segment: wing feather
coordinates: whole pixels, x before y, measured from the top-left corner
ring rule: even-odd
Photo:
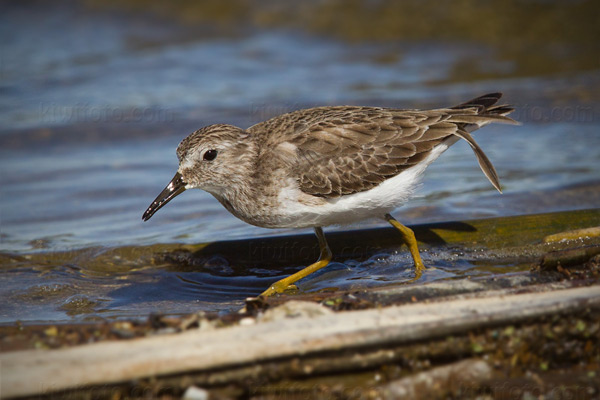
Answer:
[[[274,148],[280,143],[288,143],[296,147],[296,156],[287,162],[293,167],[301,191],[314,196],[332,198],[368,190],[412,167],[426,158],[433,149],[448,138],[455,136],[467,141],[473,150],[483,172],[497,190],[501,190],[498,176],[491,162],[469,133],[479,127],[492,122],[515,123],[507,115],[514,110],[508,105],[494,106],[500,97],[499,93],[492,93],[451,108],[422,111],[350,106],[324,107],[298,111],[280,116],[249,128],[250,133],[263,134],[266,149]],[[277,132],[277,135],[268,135],[263,132]]]

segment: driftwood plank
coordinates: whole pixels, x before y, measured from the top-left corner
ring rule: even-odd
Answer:
[[[600,285],[545,292],[509,295],[487,292],[485,297],[399,306],[339,313],[312,317],[284,318],[248,326],[237,326],[209,331],[187,331],[182,333],[125,341],[99,343],[58,350],[32,350],[0,354],[0,394],[2,398],[50,393],[54,391],[122,382],[147,377],[232,367],[253,363],[322,352],[402,343],[438,337],[474,328],[506,323],[514,323],[541,316],[600,306]]]

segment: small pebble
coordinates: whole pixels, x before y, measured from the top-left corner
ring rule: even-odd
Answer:
[[[257,322],[256,321],[254,318],[250,317],[245,317],[241,319],[240,318],[239,325],[244,326],[248,326],[253,325]]]
[[[186,389],[186,390],[182,398],[184,400],[208,400],[209,398],[209,392],[206,390],[195,386],[191,386]]]

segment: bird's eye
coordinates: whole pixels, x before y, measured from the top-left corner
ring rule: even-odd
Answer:
[[[217,156],[217,150],[212,150],[212,149],[206,151],[203,156],[203,159],[207,161],[211,161],[215,159]]]

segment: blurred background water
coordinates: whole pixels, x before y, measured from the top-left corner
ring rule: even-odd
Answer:
[[[272,273],[252,270],[220,275],[207,266],[181,269],[153,265],[134,259],[118,264],[97,264],[96,255],[119,246],[141,248],[162,243],[192,243],[290,233],[253,227],[235,219],[208,194],[198,190],[184,193],[147,223],[142,223],[141,214],[178,168],[174,148],[189,133],[209,123],[227,123],[245,127],[279,114],[311,106],[351,104],[412,108],[450,106],[487,92],[502,91],[505,101],[516,106],[514,116],[523,126],[489,126],[475,136],[498,170],[505,194],[496,193],[479,169],[469,146],[459,142],[428,169],[418,197],[395,213],[404,224],[598,207],[600,195],[600,23],[600,3],[592,0],[571,2],[531,0],[438,2],[377,0],[284,2],[243,0],[164,3],[157,1],[7,1],[0,3],[0,297],[0,321],[64,321],[144,315],[150,312],[181,313],[199,309],[222,311],[237,306],[244,297],[259,293],[273,278]],[[386,260],[374,271],[371,260],[358,266],[349,261],[336,265],[347,274],[327,281],[342,286],[345,280],[367,275],[375,282],[399,279]],[[452,277],[473,266],[452,264],[432,280]],[[73,251],[72,260],[53,255]],[[227,266],[227,260],[212,260],[221,267]],[[359,226],[380,225],[376,220]]]

